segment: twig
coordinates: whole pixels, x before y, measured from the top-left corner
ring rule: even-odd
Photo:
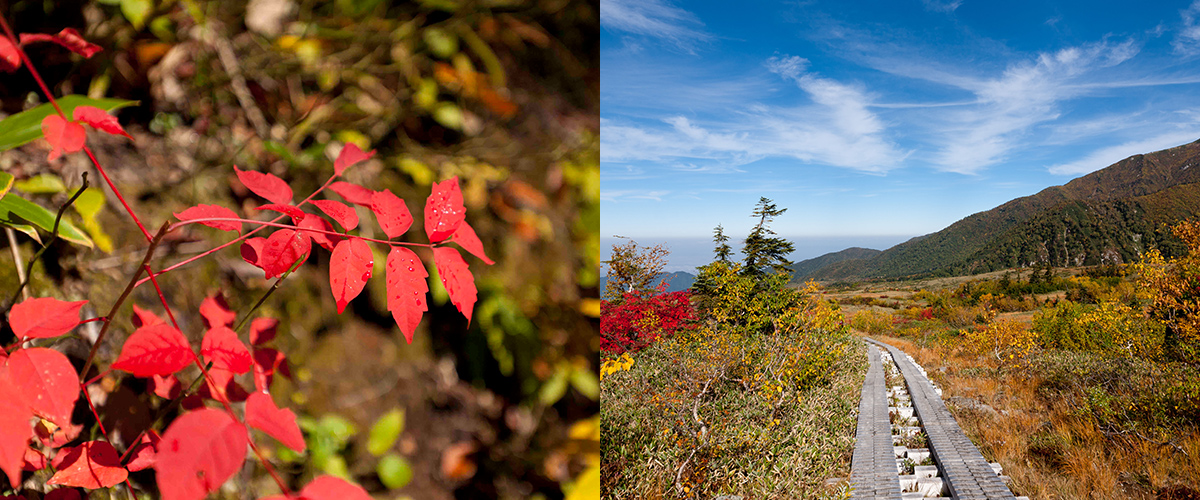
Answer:
[[[18,279],[20,282],[24,283],[26,279],[26,275],[22,264],[24,263],[15,235],[15,231],[10,227],[4,227],[14,261],[14,264]],[[22,289],[21,294],[23,299],[28,299],[28,292]]]
[[[700,394],[697,395],[692,410],[692,415],[694,419],[700,426],[700,445],[696,446],[678,469],[675,480],[675,485],[678,491],[682,491],[682,475],[688,465],[700,447],[704,445],[707,440],[708,432],[708,427],[698,415],[698,407],[704,396],[708,391],[712,382],[723,376],[722,373],[708,379],[703,388]]]
[[[28,280],[31,276],[33,265],[41,256],[57,239],[61,219],[65,211],[84,191],[88,187],[87,172],[82,173],[82,186],[69,198],[67,202],[60,207],[57,213],[50,238],[29,260],[20,284],[13,296],[5,308],[5,313],[16,303],[18,295],[24,293]]]
[[[259,137],[264,140],[269,139],[269,127],[262,112],[257,106],[242,74],[236,56],[229,41],[217,35],[209,26],[207,29],[210,41],[217,51],[219,60],[231,80],[230,85],[232,90],[246,114],[247,118],[254,127]]]

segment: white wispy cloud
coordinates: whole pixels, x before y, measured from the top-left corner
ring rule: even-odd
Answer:
[[[713,36],[703,31],[703,24],[693,13],[674,6],[663,0],[601,0],[601,25],[609,29],[646,37],[659,38],[670,42],[681,48],[690,49],[698,42],[710,40]]]
[[[942,1],[936,0],[921,0],[926,10],[937,12],[953,12],[964,2],[960,0]]]
[[[602,189],[600,196],[601,201],[617,202],[623,200],[645,200],[662,201],[663,197],[672,193],[668,190],[606,190]]]
[[[1186,55],[1194,55],[1200,52],[1200,0],[1196,0],[1187,8],[1180,12],[1182,24],[1175,37],[1172,41],[1172,47],[1176,53]]]
[[[1058,175],[1079,175],[1089,173],[1111,165],[1130,156],[1162,150],[1200,139],[1200,125],[1189,130],[1175,131],[1153,137],[1099,149],[1076,161],[1051,166],[1047,168],[1049,172]]]

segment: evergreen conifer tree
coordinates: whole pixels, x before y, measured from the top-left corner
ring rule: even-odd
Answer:
[[[745,256],[742,273],[748,276],[761,277],[773,272],[789,272],[788,266],[792,264],[786,257],[795,250],[793,243],[783,238],[777,237],[775,232],[769,226],[774,218],[786,212],[786,208],[778,208],[773,201],[762,196],[751,216],[759,220],[745,241],[742,252]]]

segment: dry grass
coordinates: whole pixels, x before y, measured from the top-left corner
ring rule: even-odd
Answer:
[[[931,342],[921,346],[905,338],[881,337],[887,342],[912,355],[941,387],[952,411],[965,431],[990,461],[1002,463],[1005,474],[1013,478],[1012,489],[1019,495],[1048,499],[1167,498],[1186,498],[1200,486],[1200,433],[1195,429],[1175,429],[1168,443],[1134,431],[1105,433],[1073,400],[1047,398],[1039,389],[1045,383],[1033,371],[1017,366],[1002,366],[995,358],[975,356]],[[967,410],[953,403],[954,398],[970,398],[991,408]]]

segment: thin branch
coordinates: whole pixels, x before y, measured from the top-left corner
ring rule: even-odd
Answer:
[[[10,227],[5,227],[5,231],[13,257],[15,270],[19,281],[24,283],[26,279],[25,271],[22,265],[24,261],[15,236],[15,231]],[[24,299],[28,299],[28,291],[22,290],[21,294]]]

